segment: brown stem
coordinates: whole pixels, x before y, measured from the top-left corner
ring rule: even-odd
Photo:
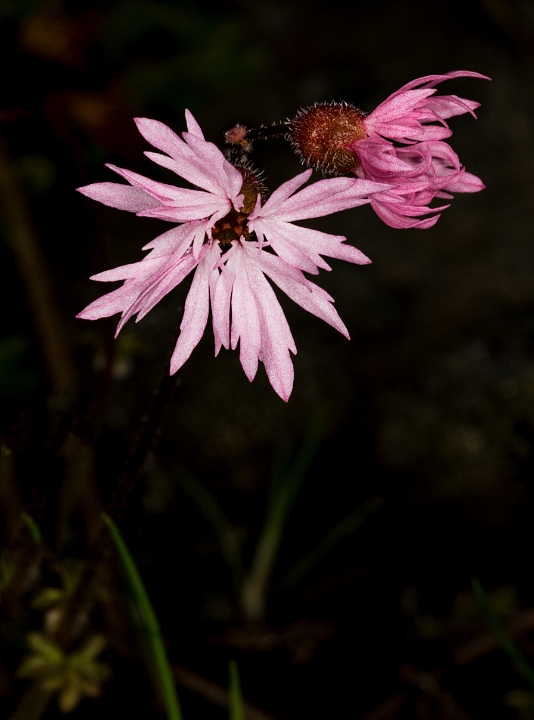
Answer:
[[[158,439],[177,384],[177,375],[170,376],[168,368],[175,341],[148,412],[142,419],[140,428],[129,457],[127,458],[123,472],[119,477],[106,511],[116,521],[120,520],[125,513],[128,497],[135,488],[137,480],[149,453]],[[61,646],[67,648],[75,636],[81,620],[91,604],[94,590],[94,581],[102,562],[110,552],[109,536],[104,525],[100,520],[99,528],[94,528],[94,541],[89,548],[89,556],[84,568],[78,587],[64,611],[55,633],[55,639]]]
[[[148,413],[142,417],[138,433],[130,454],[125,463],[124,469],[118,480],[110,501],[107,511],[115,521],[120,520],[125,511],[127,498],[134,489],[138,478],[151,451],[159,438],[166,417],[171,404],[178,381],[178,375],[169,375],[169,365],[179,332],[178,326],[174,342],[159,383],[152,400]]]
[[[403,692],[398,692],[391,696],[386,700],[381,703],[371,711],[361,718],[359,720],[394,720],[407,702],[407,695]]]
[[[453,650],[453,657],[456,663],[461,666],[465,666],[494,651],[499,648],[499,644],[492,630],[487,630],[479,633],[465,642],[457,646]],[[503,623],[507,635],[516,640],[534,629],[534,609],[529,609],[523,611],[513,618]]]
[[[33,682],[22,696],[20,701],[12,715],[9,718],[9,720],[39,720],[43,715],[53,696],[52,692],[42,690],[38,682]]]
[[[2,200],[6,234],[11,247],[26,290],[27,299],[34,326],[34,330],[40,346],[51,387],[58,393],[73,383],[75,375],[68,348],[60,326],[60,314],[55,301],[45,260],[36,235],[31,223],[28,205],[13,168],[3,139],[0,135],[0,196]]]
[[[421,670],[408,664],[404,664],[399,667],[399,676],[408,683],[418,688],[423,695],[436,701],[440,708],[443,717],[452,720],[473,720],[471,716],[460,706],[451,693],[443,688],[436,677],[432,674]]]
[[[229,694],[227,689],[217,683],[202,676],[182,666],[174,665],[173,670],[174,676],[178,684],[187,689],[200,695],[217,707],[229,708]],[[243,701],[245,720],[275,720],[275,718],[245,700]]]
[[[270,126],[262,126],[256,129],[248,130],[247,129],[246,138],[250,143],[257,140],[265,140],[283,137],[287,134],[290,128],[290,123],[288,121]]]

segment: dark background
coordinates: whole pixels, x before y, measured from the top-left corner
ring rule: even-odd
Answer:
[[[74,192],[82,184],[115,179],[103,164],[108,161],[153,177],[164,177],[141,153],[147,148],[131,120],[136,116],[154,117],[182,132],[185,107],[193,112],[208,139],[222,146],[222,132],[238,121],[252,128],[291,117],[302,104],[341,98],[368,111],[413,77],[453,70],[473,70],[491,76],[492,82],[460,78],[439,89],[482,102],[476,121],[469,115],[451,119],[452,145],[466,167],[488,186],[481,194],[457,196],[433,229],[398,231],[384,225],[368,206],[309,224],[346,237],[374,261],[363,268],[333,261],[333,272],[319,275],[349,330],[351,342],[281,297],[298,349],[293,393],[286,406],[269,386],[262,366],[250,385],[233,351],[214,358],[210,327],[182,371],[157,444],[149,451],[120,527],[145,580],[163,629],[171,660],[225,686],[228,659],[237,658],[247,699],[278,718],[413,718],[520,718],[508,693],[528,686],[502,652],[492,647],[462,666],[457,647],[483,636],[485,624],[470,595],[471,577],[479,577],[500,615],[524,620],[533,604],[532,547],[534,429],[534,246],[532,242],[534,151],[534,5],[527,0],[325,2],[286,0],[219,2],[124,0],[78,2],[14,0],[0,4],[2,178],[11,190],[0,231],[2,311],[0,350],[3,443],[9,467],[4,506],[7,548],[20,547],[20,507],[34,517],[58,563],[85,563],[91,526],[121,470],[167,364],[188,283],[174,291],[137,325],[131,321],[114,342],[115,319],[92,322],[76,320],[74,315],[110,286],[90,282],[90,274],[142,259],[141,247],[168,226],[97,205]],[[187,470],[212,492],[238,531],[248,565],[263,523],[271,469],[277,450],[289,446],[296,454],[314,422],[323,423],[313,460],[286,525],[263,623],[249,624],[235,607],[231,581],[212,528],[179,480]],[[124,604],[123,621],[113,624],[96,600],[87,615],[87,626],[105,633],[109,645],[103,657],[114,669],[100,699],[82,701],[71,717],[157,716],[160,711]],[[1,690],[10,713],[28,683],[13,676],[24,652],[25,632],[41,628],[43,615],[30,607],[39,587],[58,584],[57,573],[42,570],[7,610]],[[334,546],[291,588],[276,590],[277,582],[333,525],[371,499],[375,507],[361,527]],[[301,168],[282,140],[257,145],[253,157],[271,191]],[[199,694],[180,688],[185,718],[227,716]],[[50,360],[50,338],[40,327],[43,301],[57,321],[62,361]],[[20,247],[20,216],[27,220],[37,248],[29,262]],[[517,642],[530,654],[528,622]],[[119,577],[111,576],[108,592],[122,593]],[[389,699],[391,707],[381,715],[375,709]],[[54,702],[44,717],[59,716]]]

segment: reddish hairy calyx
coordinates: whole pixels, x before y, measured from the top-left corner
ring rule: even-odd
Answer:
[[[363,120],[365,114],[354,106],[343,103],[318,103],[313,106],[302,109],[290,123],[289,136],[294,147],[305,162],[312,167],[331,173],[340,174],[352,171],[359,163],[354,151],[349,148],[351,144],[367,136]]]
[[[254,210],[259,195],[264,201],[266,193],[266,188],[259,176],[261,174],[249,167],[240,167],[238,168],[243,177],[243,181],[240,192],[244,197],[242,209],[242,212],[248,214]]]

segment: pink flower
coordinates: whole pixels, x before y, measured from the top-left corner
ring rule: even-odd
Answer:
[[[133,315],[138,321],[191,272],[195,271],[185,305],[180,334],[171,359],[170,373],[175,373],[186,361],[204,333],[211,306],[216,356],[222,347],[235,349],[239,342],[241,363],[249,381],[255,377],[259,359],[264,363],[270,383],[278,394],[287,402],[293,386],[293,367],[290,354],[297,351],[286,318],[267,277],[301,307],[326,321],[348,338],[348,331],[333,306],[333,298],[303,275],[303,271],[316,274],[319,268],[330,269],[322,256],[337,258],[358,264],[370,263],[369,259],[355,248],[344,244],[345,238],[293,225],[293,221],[322,216],[369,202],[369,195],[385,188],[373,182],[346,178],[323,180],[296,192],[310,177],[311,169],[280,186],[262,206],[261,184],[251,170],[232,166],[216,146],[207,142],[192,115],[186,110],[188,131],[181,138],[161,122],[147,119],[136,119],[139,132],[155,147],[166,154],[147,152],[147,156],[156,163],[171,170],[199,189],[187,189],[154,181],[130,171],[108,166],[129,181],[129,185],[105,182],[79,188],[80,192],[107,205],[135,213],[139,216],[160,218],[178,224],[143,247],[151,252],[141,261],[97,274],[91,278],[98,281],[125,281],[121,287],[97,299],[81,312],[77,317],[93,320],[121,312],[117,333]]]
[[[350,144],[360,163],[354,170],[357,177],[389,184],[390,188],[384,193],[375,195],[371,201],[372,208],[388,225],[398,228],[414,227],[424,229],[433,226],[439,218],[439,212],[449,205],[432,208],[428,205],[435,198],[452,200],[451,192],[477,192],[485,187],[479,178],[465,171],[457,156],[444,140],[453,134],[446,121],[450,117],[468,112],[474,116],[479,103],[452,95],[436,95],[435,85],[445,80],[460,77],[490,78],[474,72],[459,71],[440,75],[431,75],[416,79],[398,90],[361,121],[366,135]],[[431,213],[438,213],[421,220],[415,218]]]
[[[323,103],[301,110],[289,125],[289,135],[294,147],[305,162],[317,168],[336,173],[353,173],[359,178],[386,184],[385,191],[373,194],[370,200],[371,206],[388,225],[398,228],[414,227],[424,229],[435,224],[446,205],[430,208],[429,204],[436,198],[448,200],[452,199],[451,192],[477,192],[485,187],[479,178],[465,171],[455,153],[444,140],[453,134],[445,120],[453,116],[469,112],[474,116],[479,103],[452,95],[436,95],[435,85],[445,80],[460,77],[489,78],[474,72],[459,71],[440,75],[429,75],[410,82],[394,93],[367,116],[354,106],[343,103]],[[430,218],[417,219],[432,214]]]

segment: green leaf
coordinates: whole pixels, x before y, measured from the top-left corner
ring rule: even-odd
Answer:
[[[103,518],[123,567],[125,575],[140,611],[156,667],[168,720],[182,720],[182,716],[173,675],[169,663],[160,628],[159,622],[155,613],[136,565],[116,525],[108,515],[103,514]]]
[[[39,528],[31,516],[28,513],[24,512],[22,514],[22,518],[27,527],[32,539],[36,543],[40,543],[42,540],[42,536]]]
[[[256,547],[250,570],[243,584],[241,602],[244,613],[249,620],[258,621],[262,619],[265,612],[266,598],[270,581],[280,546],[283,533],[292,507],[295,501],[305,476],[314,458],[324,433],[324,418],[318,412],[312,420],[307,434],[302,443],[290,468],[284,470],[280,457],[276,464],[271,481],[270,499],[263,528]],[[286,455],[286,448],[281,455]]]
[[[40,611],[44,611],[60,603],[64,598],[64,593],[63,589],[59,588],[48,587],[41,590],[33,600],[31,603],[31,607]]]
[[[229,720],[245,720],[245,715],[243,699],[241,689],[239,673],[237,664],[233,659],[229,664],[229,677],[230,681],[229,690]]]
[[[36,678],[45,675],[50,671],[52,664],[50,661],[42,656],[33,655],[22,661],[17,670],[17,677],[24,678]]]
[[[102,652],[106,644],[105,638],[101,635],[94,635],[89,639],[81,649],[74,653],[72,657],[76,657],[77,661],[85,663],[93,659]]]
[[[81,698],[81,690],[77,683],[72,682],[67,684],[64,690],[59,694],[58,702],[60,709],[63,713],[68,713],[74,709],[78,704]]]
[[[63,662],[65,656],[63,651],[57,644],[45,637],[39,633],[36,632],[27,634],[27,640],[28,644],[33,651],[44,658],[49,662],[54,663],[59,663]]]
[[[297,584],[319,561],[333,547],[343,539],[358,530],[372,514],[382,506],[384,501],[378,496],[373,496],[359,508],[354,511],[338,523],[307,553],[287,572],[277,586],[276,590],[284,590]]]
[[[191,497],[212,527],[216,536],[220,551],[231,571],[235,584],[238,585],[242,580],[244,573],[239,541],[235,527],[229,521],[212,493],[193,475],[183,468],[180,472],[180,483],[185,492]]]
[[[534,669],[526,659],[521,651],[507,634],[504,629],[503,625],[491,606],[488,596],[479,580],[475,577],[472,581],[473,591],[480,608],[501,647],[507,654],[512,661],[516,668],[528,682],[532,690],[534,690]]]

